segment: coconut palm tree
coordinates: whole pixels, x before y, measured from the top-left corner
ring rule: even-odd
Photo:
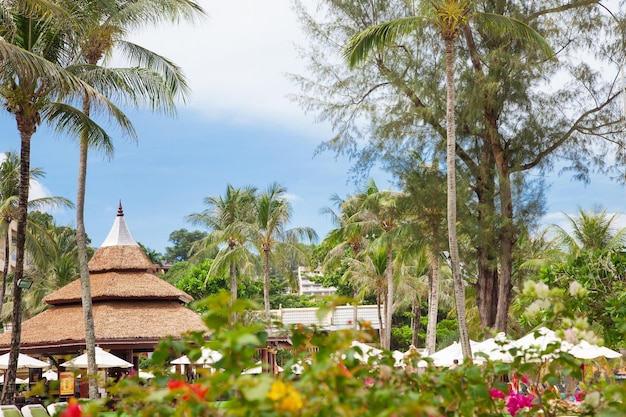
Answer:
[[[251,186],[236,188],[228,183],[224,196],[212,196],[204,198],[204,204],[208,208],[201,213],[194,213],[186,216],[186,220],[192,224],[208,228],[211,232],[206,237],[192,246],[192,250],[196,252],[190,260],[205,259],[207,250],[211,251],[222,245],[207,274],[207,278],[221,272],[223,268],[227,266],[230,279],[231,303],[237,299],[237,265],[241,266],[243,270],[253,263],[254,258],[249,250],[245,232],[247,225],[255,220],[254,215],[254,207],[256,188]]]
[[[255,246],[262,259],[264,282],[264,307],[267,320],[271,322],[270,309],[270,268],[272,264],[272,259],[277,254],[276,248],[282,245],[282,253],[292,252],[304,254],[299,244],[300,239],[306,238],[310,241],[317,239],[317,235],[311,227],[299,227],[287,229],[292,216],[292,205],[286,198],[287,189],[278,183],[272,183],[264,192],[257,197],[255,205],[256,222],[248,227],[248,238]]]
[[[397,205],[399,193],[389,190],[380,190],[372,178],[364,186],[362,190],[345,203],[352,206],[355,213],[353,221],[359,224],[363,231],[383,243],[387,249],[386,298],[384,305],[385,315],[385,325],[381,345],[389,350],[391,341],[391,327],[395,294],[394,290],[393,249],[393,243],[401,230],[397,228],[400,223],[402,214]]]
[[[379,242],[372,242],[363,252],[361,257],[349,259],[348,266],[342,278],[342,279],[353,283],[359,290],[358,298],[361,299],[367,295],[374,294],[376,298],[377,309],[379,325],[379,338],[382,346],[385,339],[385,329],[390,327],[390,323],[385,323],[388,309],[383,307],[383,304],[387,304],[387,272],[390,268],[388,267],[387,246]]]
[[[16,218],[19,194],[19,181],[20,165],[18,156],[13,152],[6,152],[4,161],[0,165],[0,230],[4,244],[2,282],[0,289],[0,312],[2,312],[5,297],[7,280],[9,272],[12,241],[11,237]],[[30,221],[29,215],[26,231],[26,247],[30,257],[35,262],[44,258],[45,245],[48,241],[44,233],[38,233],[37,224]],[[73,204],[66,199],[59,197],[46,197],[29,200],[29,210],[36,210],[44,208],[73,208]],[[40,168],[31,168],[31,179],[43,179],[44,173]]]
[[[94,88],[63,68],[69,55],[65,47],[62,21],[66,21],[72,13],[51,2],[44,3],[36,2],[36,7],[29,0],[19,0],[0,4],[0,58],[4,64],[0,67],[0,95],[4,102],[4,108],[15,117],[20,138],[20,173],[16,239],[16,267],[14,272],[12,328],[12,336],[9,365],[0,402],[9,403],[13,401],[14,383],[21,335],[21,289],[17,284],[24,274],[24,255],[30,180],[30,153],[31,139],[39,125],[44,121],[52,125],[57,131],[76,136],[86,135],[91,143],[106,143],[110,139],[105,130],[78,109],[69,104],[87,97],[96,105],[108,112],[124,131],[133,132],[131,123],[120,110]]]
[[[587,211],[580,208],[577,217],[564,214],[569,222],[567,227],[554,224],[549,227],[549,230],[554,233],[559,244],[569,255],[575,257],[582,251],[587,250],[610,250],[622,247],[626,244],[626,228],[616,228],[615,223],[619,213],[616,213],[610,216],[607,212],[606,208],[602,209],[596,206],[591,210]]]
[[[169,20],[176,21],[180,18],[191,19],[204,12],[198,4],[189,0],[141,0],[132,2],[80,1],[70,0],[68,6],[78,13],[79,19],[74,20],[73,37],[78,53],[78,65],[73,64],[72,69],[91,84],[132,105],[143,105],[168,114],[175,114],[174,99],[180,95],[183,99],[188,92],[188,87],[180,69],[166,58],[126,40],[129,32],[142,26]],[[79,143],[79,158],[76,226],[80,263],[82,300],[83,304],[90,379],[90,398],[98,398],[95,357],[95,340],[87,255],[86,250],[86,233],[84,223],[84,212],[88,151],[90,147],[100,147],[112,153],[112,145],[108,143],[90,143],[87,137],[82,136]],[[111,54],[113,47],[117,47],[134,67],[113,70],[98,65],[104,57]],[[92,106],[90,98],[86,95],[82,101],[82,112],[89,116]]]
[[[349,259],[358,259],[368,242],[366,238],[361,224],[357,219],[356,212],[357,208],[352,204],[334,194],[331,198],[331,200],[337,208],[338,212],[329,207],[323,208],[320,212],[330,216],[331,220],[336,227],[330,231],[324,242],[330,244],[332,248],[325,257],[323,261],[323,267],[327,272],[329,269],[339,267],[346,257]],[[353,317],[353,324],[356,331],[358,326],[358,295],[359,291],[357,283],[352,281],[354,302]]]
[[[370,27],[351,38],[344,51],[344,55],[350,66],[353,67],[365,60],[373,50],[380,49],[393,44],[398,36],[408,34],[425,25],[433,25],[439,30],[445,46],[446,80],[446,138],[447,196],[447,216],[449,249],[459,327],[459,335],[464,357],[472,357],[465,314],[464,284],[461,274],[456,224],[457,220],[456,199],[456,133],[454,112],[455,108],[455,42],[461,32],[473,19],[482,20],[499,33],[504,32],[519,39],[530,40],[551,56],[552,50],[544,39],[535,31],[523,22],[500,15],[485,13],[474,13],[474,0],[431,0],[423,3],[426,9],[423,15],[397,19]],[[501,281],[499,294],[507,299],[510,295],[501,293],[509,290],[509,284]],[[502,312],[498,311],[498,317]]]

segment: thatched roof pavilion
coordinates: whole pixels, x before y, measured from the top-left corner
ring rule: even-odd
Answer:
[[[124,218],[121,202],[116,218],[108,236],[89,262],[90,277],[96,340],[96,344],[104,349],[110,350],[130,361],[137,357],[133,353],[153,350],[159,340],[168,336],[178,337],[186,331],[202,331],[207,329],[199,315],[183,305],[193,300],[189,295],[153,274],[153,265],[131,235]],[[21,353],[46,355],[75,354],[85,349],[85,337],[80,280],[76,280],[44,298],[49,307],[41,313],[22,323]],[[10,347],[11,333],[0,334],[0,351],[8,351]]]

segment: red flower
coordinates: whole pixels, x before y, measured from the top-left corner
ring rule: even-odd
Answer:
[[[184,381],[180,380],[169,380],[167,384],[169,389],[172,390],[178,390],[185,389],[188,387],[188,383]]]
[[[210,390],[206,387],[205,387],[198,383],[190,385],[189,384],[189,389],[196,395],[198,399],[204,399],[207,395],[209,391]]]
[[[501,391],[495,388],[492,388],[490,391],[490,396],[492,399],[501,398],[499,399],[503,399],[505,398],[505,394]]]
[[[173,391],[180,391],[182,394],[181,398],[185,401],[191,399],[192,395],[197,399],[204,400],[209,391],[209,389],[198,383],[194,384],[190,384],[184,381],[178,380],[169,380],[168,383],[168,388]]]
[[[77,402],[73,397],[71,400],[70,398],[69,404],[61,414],[60,417],[81,417],[82,415],[82,411],[79,404]]]

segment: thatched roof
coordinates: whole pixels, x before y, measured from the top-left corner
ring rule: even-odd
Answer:
[[[206,327],[198,314],[182,305],[191,301],[192,297],[151,273],[152,264],[132,237],[124,219],[121,203],[116,218],[108,236],[89,262],[90,278],[96,341],[101,347],[121,347],[139,350],[152,350],[160,339],[168,336],[179,337],[186,331],[205,331]],[[76,280],[44,298],[49,308],[36,316],[22,323],[21,346],[20,351],[26,353],[51,353],[75,351],[85,345],[85,335],[80,280]],[[0,351],[9,350],[11,333],[0,334]]]
[[[92,301],[96,301],[125,299],[132,300],[140,299],[163,300],[176,300],[186,303],[192,301],[192,297],[151,273],[147,272],[107,272],[103,273],[90,273]],[[44,302],[51,305],[55,305],[81,302],[81,280],[76,280],[44,298]]]
[[[94,254],[89,262],[89,267],[90,273],[94,273],[112,271],[154,271],[154,266],[147,256],[139,246],[126,245],[124,246],[108,246],[99,248]]]
[[[93,309],[96,343],[101,346],[126,346],[141,349],[154,347],[159,340],[168,336],[178,337],[186,331],[207,331],[206,327],[198,314],[174,301],[136,301],[131,303],[126,301],[110,301],[105,303],[94,303]],[[85,333],[82,306],[80,304],[55,306],[22,323],[21,353],[45,353],[75,350],[84,346]],[[0,351],[9,350],[11,339],[11,332],[0,334]]]

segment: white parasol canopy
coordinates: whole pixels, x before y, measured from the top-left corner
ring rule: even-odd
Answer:
[[[217,362],[222,359],[222,354],[219,352],[202,346],[201,351],[201,356],[198,360],[193,362],[194,365],[211,365]],[[192,363],[186,354],[172,361],[171,360],[171,364],[183,364],[188,365]]]
[[[49,381],[56,380],[58,380],[58,376],[57,372],[51,369],[48,370],[42,374],[42,378],[46,377],[45,378]]]
[[[254,375],[261,374],[263,371],[262,363],[261,361],[257,361],[254,367],[250,368],[247,369],[242,372],[242,374],[249,375]],[[285,370],[283,368],[277,365],[276,366],[276,371],[277,373],[281,373]]]
[[[383,350],[376,348],[364,343],[355,340],[351,342],[351,347],[359,349],[361,351],[355,353],[353,356],[361,362],[366,363],[368,362],[370,357],[379,357],[383,352]]]
[[[608,359],[613,359],[618,358],[622,356],[620,352],[615,351],[603,346],[598,346],[590,343],[582,339],[578,344],[570,348],[567,352],[573,356],[579,359],[594,359],[600,357],[604,357]]]
[[[496,337],[490,338],[476,344],[472,346],[472,352],[476,359],[480,358],[482,359],[486,356],[489,361],[500,361],[508,363],[513,362],[513,356],[507,351],[510,343],[503,332],[500,332]],[[475,355],[479,353],[484,355]]]
[[[20,368],[46,368],[50,366],[47,362],[42,361],[32,357],[25,354],[19,353],[17,367]],[[0,356],[0,369],[8,369],[9,357],[10,353],[7,353]]]
[[[98,368],[128,368],[133,367],[133,364],[122,359],[106,351],[99,347],[95,347],[96,364]],[[61,364],[61,366],[71,368],[88,368],[87,360],[88,362],[87,353],[79,356]]]
[[[433,360],[435,366],[440,367],[447,366],[451,366],[454,364],[454,360],[456,360],[460,363],[464,362],[464,358],[461,344],[456,341],[450,345],[428,356]],[[470,346],[473,352],[478,342],[470,340]],[[484,358],[476,357],[473,362],[483,362]]]
[[[15,379],[16,384],[21,384],[28,383],[28,379],[23,379],[16,377],[16,381]],[[5,375],[3,374],[1,375],[0,376],[0,384],[4,384]]]

